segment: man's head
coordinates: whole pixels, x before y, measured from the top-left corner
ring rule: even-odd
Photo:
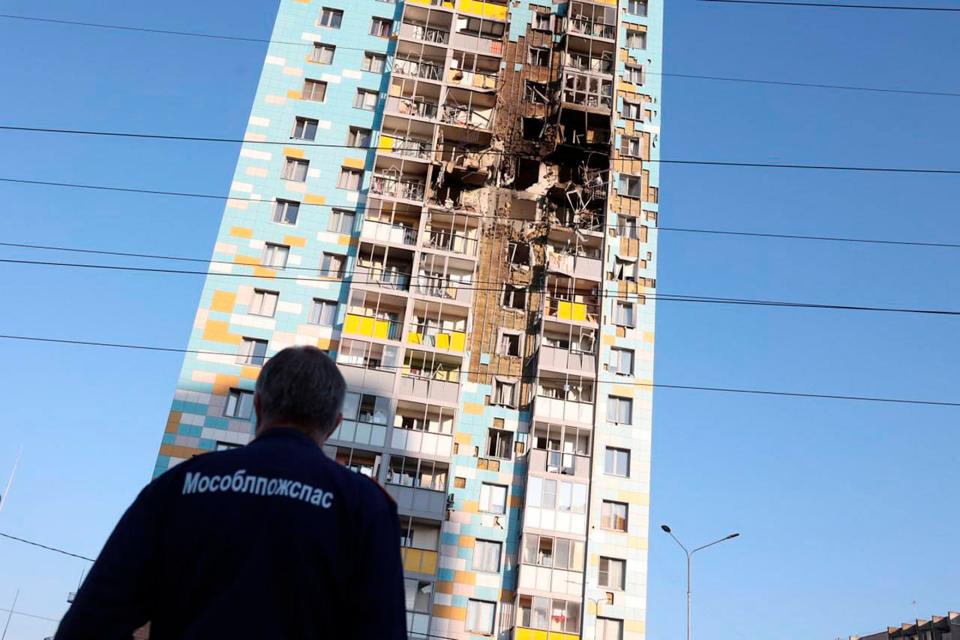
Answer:
[[[335,430],[342,420],[342,409],[346,388],[345,380],[331,359],[319,349],[309,346],[299,346],[284,349],[269,359],[262,369],[256,382],[254,403],[257,419],[257,436],[272,427],[283,426],[295,427],[307,433],[321,444]]]

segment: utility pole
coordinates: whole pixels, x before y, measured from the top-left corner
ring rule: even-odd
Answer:
[[[20,591],[21,590],[17,589],[14,599],[9,611],[3,630],[2,635],[0,635],[0,640],[5,640],[11,619],[14,612],[19,595]]]

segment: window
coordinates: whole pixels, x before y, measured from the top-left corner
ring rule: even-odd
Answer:
[[[322,277],[334,277],[339,278],[343,276],[343,272],[346,256],[339,254],[325,252],[322,253],[319,272]]]
[[[358,190],[362,179],[363,172],[360,170],[347,167],[342,167],[338,178],[337,189]]]
[[[392,30],[392,20],[378,17],[372,17],[369,34],[371,35],[383,38],[389,38]]]
[[[305,182],[306,180],[309,164],[309,160],[286,157],[284,166],[281,177],[284,179],[299,182]]]
[[[515,356],[520,356],[520,350],[521,336],[519,333],[507,332],[505,331],[501,333],[498,348],[498,353],[502,355]]]
[[[294,129],[291,138],[295,139],[311,141],[315,140],[319,122],[319,120],[301,117],[296,117]]]
[[[546,67],[549,63],[549,49],[540,47],[530,47],[528,50],[528,63],[535,66]]]
[[[486,453],[487,457],[509,460],[512,458],[513,436],[513,432],[491,428],[488,431],[488,440]]]
[[[607,417],[608,421],[618,424],[631,424],[632,420],[632,399],[612,395],[608,396],[607,411]]]
[[[629,48],[642,49],[646,49],[647,35],[645,31],[637,30],[628,28],[626,31],[626,46]]]
[[[534,30],[545,31],[551,31],[550,20],[550,13],[546,11],[537,11],[533,13],[533,21],[531,26]]]
[[[605,450],[604,473],[608,475],[623,477],[629,477],[630,469],[630,450],[607,446]]]
[[[510,241],[507,247],[507,259],[510,264],[523,267],[529,267],[531,254],[529,243],[524,242]]]
[[[621,174],[620,179],[619,194],[623,196],[639,198],[641,195],[641,178],[638,176],[633,176],[625,174]]]
[[[502,300],[502,305],[507,308],[523,310],[525,306],[525,290],[522,286],[505,285]]]
[[[330,215],[328,230],[335,233],[348,234],[352,234],[355,218],[354,211],[342,209],[333,209]]]
[[[433,589],[433,583],[428,581],[420,580],[413,578],[405,578],[404,582],[405,586],[405,593],[406,609],[408,612],[421,613],[429,613],[430,599]]]
[[[290,250],[289,246],[271,243],[266,243],[262,262],[264,266],[282,269],[286,266]]]
[[[506,502],[507,488],[506,486],[487,483],[483,483],[481,487],[479,510],[483,512],[497,514],[506,514]]]
[[[618,348],[611,348],[610,355],[609,369],[618,375],[629,376],[633,375],[634,352],[632,349]]]
[[[315,43],[314,44],[310,61],[319,64],[332,64],[334,58],[335,46],[327,44]]]
[[[362,63],[362,70],[373,73],[381,73],[385,70],[386,57],[385,55],[372,52],[364,52]]]
[[[500,572],[501,542],[481,540],[477,539],[475,543],[473,558],[473,570],[495,573]]]
[[[276,223],[291,225],[295,225],[297,221],[300,202],[276,199],[273,212],[272,221]]]
[[[337,302],[323,299],[314,299],[312,305],[309,320],[310,324],[332,327],[335,321],[337,308]]]
[[[621,237],[631,239],[640,239],[638,220],[636,217],[630,217],[621,214],[619,215],[617,224],[618,228],[618,233]]]
[[[524,97],[525,101],[534,104],[547,104],[547,88],[545,84],[528,80],[525,82]]]
[[[621,155],[631,157],[641,157],[642,152],[641,149],[641,139],[638,137],[624,136],[621,141]]]
[[[247,312],[253,315],[258,315],[270,317],[274,316],[279,296],[278,292],[258,289],[255,289],[252,301]]]
[[[643,68],[639,66],[628,66],[625,67],[623,79],[628,82],[635,84],[643,84],[644,79]]]
[[[341,10],[326,7],[322,7],[320,15],[320,18],[318,22],[319,26],[336,29],[340,29],[343,17],[343,11]]]
[[[371,143],[371,129],[350,126],[347,141],[347,145],[353,147],[369,147]]]
[[[327,85],[325,82],[311,79],[305,79],[301,97],[305,100],[323,102],[325,98],[325,94]]]
[[[602,503],[601,514],[601,528],[610,530],[621,531],[627,531],[627,504],[623,503],[604,500]]]
[[[227,417],[241,419],[250,419],[253,408],[253,392],[236,389],[231,389],[228,395],[224,415]]]
[[[390,407],[389,399],[369,394],[362,394],[347,392],[345,396],[342,412],[345,420],[357,421],[375,424],[386,425]]]
[[[584,570],[584,542],[533,534],[525,534],[522,552],[522,562],[528,564],[534,564],[539,566],[563,568],[581,572]]]
[[[623,620],[618,620],[598,617],[596,620],[596,640],[623,640]]]
[[[267,349],[268,341],[257,339],[244,337],[241,343],[237,363],[239,364],[259,366],[263,364]]]
[[[365,110],[374,110],[378,100],[378,92],[366,89],[358,89],[353,103],[353,107]]]
[[[511,407],[515,406],[516,383],[497,380],[495,382],[494,395],[492,399],[492,404]]]
[[[632,302],[620,301],[614,301],[614,324],[626,327],[635,327],[635,318],[634,305]]]
[[[624,99],[622,113],[623,117],[627,119],[640,120],[642,119],[641,108],[641,104],[638,102],[631,102]]]
[[[627,12],[631,15],[643,17],[647,17],[648,0],[627,0]]]
[[[493,633],[495,610],[495,602],[470,599],[468,602],[467,612],[466,627],[467,631],[486,635],[492,635]]]
[[[506,26],[504,23],[469,16],[466,20],[466,24],[458,28],[458,33],[465,33],[473,35],[479,35],[482,37],[496,39],[502,38],[506,30]],[[462,24],[463,17],[458,23]]]
[[[615,262],[614,279],[621,281],[636,281],[638,277],[638,262],[634,259],[628,259],[617,257],[615,257]]]
[[[527,497],[527,506],[541,508],[553,511],[563,511],[582,514],[586,512],[587,492],[587,486],[583,484],[532,477],[528,480]]]

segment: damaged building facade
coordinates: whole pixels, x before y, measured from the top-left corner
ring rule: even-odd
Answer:
[[[286,346],[311,343],[331,353],[349,383],[344,422],[324,448],[331,457],[381,482],[397,501],[401,518],[410,638],[544,640],[639,640],[645,636],[655,278],[663,0],[411,0],[395,4],[376,0],[282,0],[166,429],[155,474],[201,452],[242,445],[252,438],[252,389],[262,361]]]

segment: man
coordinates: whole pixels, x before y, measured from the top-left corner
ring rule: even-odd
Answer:
[[[254,404],[257,420],[256,439],[246,447],[194,457],[163,474],[145,488],[119,522],[60,625],[56,640],[129,640],[133,631],[150,621],[151,640],[265,640],[312,639],[406,640],[404,592],[396,505],[376,483],[339,465],[325,455],[320,447],[341,422],[346,382],[331,360],[315,347],[290,347],[267,361],[257,380]]]

